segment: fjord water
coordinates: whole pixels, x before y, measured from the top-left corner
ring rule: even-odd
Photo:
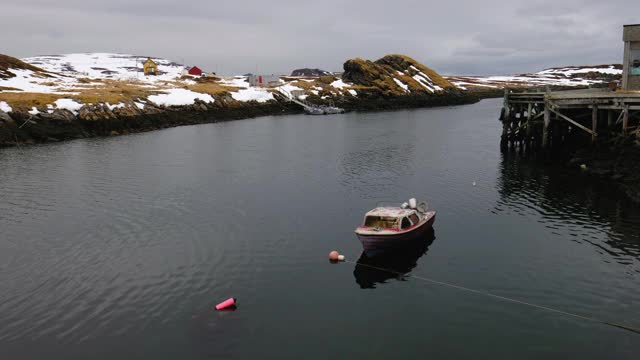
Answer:
[[[0,150],[0,358],[5,359],[93,359],[370,358],[519,358],[637,359],[640,349],[640,334],[455,289],[350,263],[328,264],[327,253],[336,248],[353,262],[361,257],[361,247],[353,232],[365,212],[381,201],[402,201],[412,196],[426,199],[438,213],[432,238],[404,253],[380,259],[361,259],[408,274],[439,280],[582,315],[640,327],[640,209],[606,183],[574,170],[499,152],[499,100],[486,100],[473,105],[377,113],[352,113],[335,116],[281,116],[176,128],[133,135]],[[237,311],[215,312],[214,305],[232,295],[238,299]]]

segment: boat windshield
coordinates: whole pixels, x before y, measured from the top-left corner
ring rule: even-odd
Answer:
[[[364,226],[369,227],[376,227],[390,229],[397,228],[397,218],[393,217],[372,216],[368,216],[365,218],[365,222]]]

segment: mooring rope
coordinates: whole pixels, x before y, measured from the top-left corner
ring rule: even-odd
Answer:
[[[393,270],[349,260],[344,261],[356,265],[365,266],[370,268],[395,274],[406,277],[409,277],[439,285],[450,287],[465,291],[488,296],[498,299],[532,307],[573,317],[588,321],[599,323],[615,327],[639,334],[640,334],[640,329],[635,328],[628,326],[581,315],[576,314],[548,307],[527,302],[515,299],[494,294],[488,292],[449,283],[428,278],[416,275],[408,274]]]

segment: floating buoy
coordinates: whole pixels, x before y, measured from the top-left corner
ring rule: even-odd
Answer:
[[[338,261],[340,256],[338,252],[338,251],[333,250],[335,251],[331,251],[329,255],[329,259],[332,261]]]
[[[476,182],[474,181],[473,180],[472,186],[476,186]]]
[[[236,299],[232,297],[216,305],[215,309],[218,310],[222,310],[236,305]]]

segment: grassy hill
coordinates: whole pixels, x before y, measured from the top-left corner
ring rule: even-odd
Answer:
[[[373,91],[379,91],[383,96],[424,95],[434,95],[446,92],[455,88],[455,86],[432,69],[405,55],[391,54],[375,61],[366,60],[358,58],[348,60],[344,65],[343,80],[365,89]]]

